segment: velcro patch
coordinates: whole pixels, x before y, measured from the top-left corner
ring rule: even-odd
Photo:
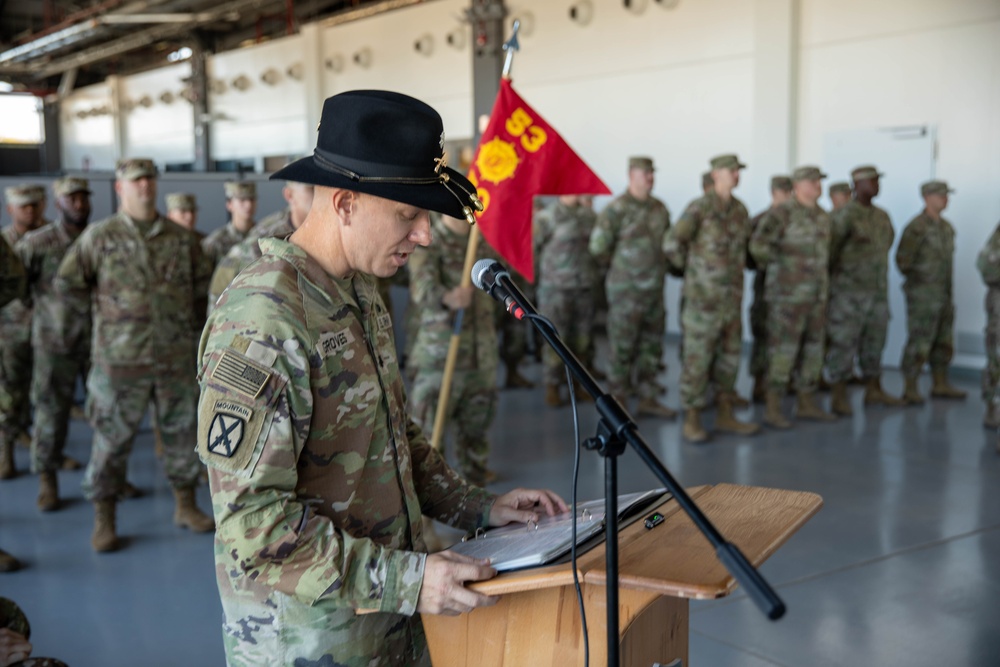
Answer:
[[[218,364],[212,372],[211,378],[213,382],[245,395],[252,399],[257,398],[270,378],[272,373],[268,368],[258,365],[240,357],[234,352],[226,350],[223,354]]]
[[[390,314],[385,313],[377,316],[377,327],[379,332],[384,331],[392,327]]]
[[[203,462],[211,466],[234,473],[247,469],[253,457],[257,441],[269,413],[265,410],[255,409],[224,397],[216,389],[206,388],[202,401],[202,412],[199,416],[198,452]]]
[[[336,332],[325,332],[320,335],[316,348],[319,355],[324,358],[337,354],[349,345],[355,342],[355,338],[352,332],[348,327]]]

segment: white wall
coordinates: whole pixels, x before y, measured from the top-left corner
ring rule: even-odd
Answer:
[[[130,103],[131,110],[124,113],[123,140],[129,156],[155,156],[157,164],[174,163],[189,163],[194,161],[193,115],[191,104],[179,95],[187,86],[183,80],[191,75],[190,63],[183,62],[121,79],[120,95],[123,103]],[[144,98],[153,103],[148,107],[138,105],[138,101]],[[174,99],[168,103],[161,98],[166,92]]]
[[[68,170],[101,169],[113,169],[118,156],[115,135],[115,118],[111,112],[113,104],[110,86],[105,82],[76,90],[61,103],[62,167]],[[107,112],[97,116],[89,115],[92,111],[102,109]],[[89,114],[85,117],[80,119],[79,114]]]

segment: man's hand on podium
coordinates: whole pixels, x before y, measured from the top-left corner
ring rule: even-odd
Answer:
[[[453,616],[468,612],[477,607],[495,605],[500,598],[483,595],[464,587],[465,582],[486,580],[496,576],[496,571],[489,564],[489,559],[475,559],[449,551],[428,555],[425,564],[423,580],[418,600],[417,609],[419,613],[448,615]]]
[[[524,523],[539,521],[539,512],[543,510],[550,516],[561,513],[568,512],[568,507],[561,497],[549,490],[527,489],[517,488],[497,498],[490,512],[489,519],[489,525],[495,527],[517,522]]]

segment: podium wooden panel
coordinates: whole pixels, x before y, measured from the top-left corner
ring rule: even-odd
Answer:
[[[666,517],[664,523],[648,531],[640,520],[619,532],[619,630],[623,666],[648,667],[657,661],[665,664],[678,657],[688,666],[688,631],[689,599],[710,599],[728,596],[737,583],[716,558],[713,548],[674,501],[668,501],[658,508]],[[454,617],[424,615],[423,620],[434,667],[477,667],[566,666],[583,664],[583,636],[570,564],[564,564],[505,574],[471,586],[484,593],[503,596],[497,605]],[[751,563],[758,567],[820,509],[823,499],[812,493],[724,484],[691,488],[688,493],[725,537],[737,545]],[[607,665],[604,549],[601,545],[577,559],[587,618],[591,665]]]

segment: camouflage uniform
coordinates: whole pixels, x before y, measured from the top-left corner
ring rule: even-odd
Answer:
[[[747,268],[754,270],[754,279],[752,288],[753,298],[749,311],[749,322],[753,340],[749,362],[749,371],[754,378],[766,376],[768,368],[767,304],[765,298],[766,267],[756,262],[748,249]],[[749,229],[749,234],[752,239],[764,217],[774,212],[776,208],[772,207],[755,216],[750,220]]]
[[[54,281],[60,265],[69,248],[81,233],[67,223],[59,221],[25,235],[15,248],[26,268],[28,284],[34,308],[32,323],[31,342],[34,352],[33,378],[31,396],[35,409],[35,425],[32,442],[32,472],[54,472],[59,469],[67,436],[69,416],[78,377],[86,378],[89,372],[92,328],[89,294],[64,295],[56,293]]]
[[[30,626],[24,613],[14,601],[7,598],[0,597],[0,628],[6,628],[17,634],[22,635],[26,640],[30,638]],[[66,667],[65,663],[57,659],[41,657],[32,657],[18,662],[11,667]]]
[[[282,239],[261,240],[262,258],[240,273],[212,313],[201,346],[198,452],[209,468],[216,521],[216,571],[224,612],[224,639],[229,667],[268,664],[364,665],[370,667],[429,664],[422,626],[416,612],[425,559],[420,512],[468,530],[486,526],[493,496],[464,482],[427,442],[420,428],[406,417],[406,399],[396,360],[392,328],[372,278],[358,272],[348,279],[333,279],[301,249]],[[380,612],[357,615],[360,609]]]
[[[228,252],[216,261],[208,292],[208,312],[211,312],[222,293],[239,273],[261,255],[257,241],[263,238],[285,238],[293,232],[290,209],[274,213],[262,220],[251,229],[244,240],[231,248]]]
[[[14,299],[22,295],[24,288],[24,267],[5,239],[0,238],[0,309]]]
[[[681,379],[681,399],[685,409],[704,409],[708,403],[708,386],[714,386],[720,394],[733,395],[741,349],[741,310],[743,290],[743,278],[749,230],[747,209],[735,196],[726,204],[714,191],[693,201],[671,231],[671,238],[686,249],[686,265],[682,296],[683,301],[681,317],[685,338]]]
[[[414,422],[430,434],[433,428],[446,357],[453,331],[454,313],[441,302],[445,292],[459,286],[464,276],[464,265],[468,236],[455,233],[442,222],[439,215],[432,213],[432,246],[415,248],[409,263],[411,299],[420,314],[420,325],[409,362],[414,372],[410,414]],[[486,434],[494,418],[497,400],[496,377],[498,364],[497,339],[493,316],[498,307],[489,295],[477,289],[470,307],[463,311],[459,349],[445,421],[454,424],[459,467],[465,477],[474,484],[483,485],[486,481],[489,444]],[[488,245],[480,242],[479,257],[496,257]]]
[[[201,247],[204,254],[214,266],[220,262],[234,246],[241,243],[247,239],[253,228],[246,233],[242,233],[231,224],[226,225],[211,232],[201,240]]]
[[[540,306],[570,348],[586,366],[591,367],[594,356],[592,334],[595,308],[594,289],[597,274],[596,263],[588,251],[589,240],[595,224],[596,216],[592,210],[582,205],[570,207],[558,201],[536,214],[534,222],[534,240],[539,261],[538,293]],[[553,386],[565,383],[564,363],[547,345],[543,352],[545,385]]]
[[[867,207],[854,200],[831,216],[830,281],[827,317],[828,350],[826,361],[827,373],[831,383],[847,382],[853,375],[854,357],[858,358],[864,378],[878,377],[881,371],[881,357],[885,342],[889,318],[887,287],[888,254],[894,239],[894,231],[887,212],[874,205]]]
[[[925,211],[909,222],[902,232],[896,253],[896,263],[905,280],[903,288],[906,296],[908,337],[901,361],[901,370],[906,377],[918,376],[925,363],[929,361],[932,368],[940,372],[945,372],[953,356],[954,304],[952,298],[952,282],[955,230],[945,218],[934,220]]]
[[[30,298],[26,294],[23,299],[14,299],[0,310],[0,441],[11,443],[28,428],[31,420],[29,399],[32,369],[31,325],[32,313]],[[12,224],[0,230],[4,241],[13,249],[22,237]]]
[[[764,214],[750,241],[750,252],[757,266],[766,270],[764,293],[767,314],[766,329],[768,340],[768,385],[770,390],[784,392],[797,366],[796,390],[810,394],[816,390],[823,366],[830,232],[830,218],[819,206],[809,208],[793,198]]]
[[[655,381],[663,354],[666,311],[664,297],[666,265],[662,247],[670,227],[670,215],[665,203],[651,196],[642,202],[626,192],[607,205],[598,217],[589,240],[589,250],[600,265],[609,265],[605,285],[608,304],[607,328],[610,353],[608,377],[611,391],[622,396],[635,395],[647,400],[655,400],[660,393]],[[636,380],[631,382],[634,369]]]
[[[161,216],[150,222],[137,222],[121,212],[88,227],[70,248],[57,273],[56,286],[62,292],[92,292],[94,301],[94,337],[92,367],[87,380],[87,414],[94,431],[94,442],[83,485],[86,498],[96,501],[118,500],[124,487],[127,459],[136,432],[151,399],[162,436],[166,473],[174,489],[189,489],[195,486],[200,467],[192,447],[195,437],[197,392],[194,375],[195,364],[192,334],[211,270],[193,234]]]
[[[985,331],[985,342],[988,364],[982,378],[982,398],[988,406],[995,405],[1000,408],[1000,223],[994,231],[980,252],[977,258],[977,267],[988,290],[985,300],[987,319]]]

